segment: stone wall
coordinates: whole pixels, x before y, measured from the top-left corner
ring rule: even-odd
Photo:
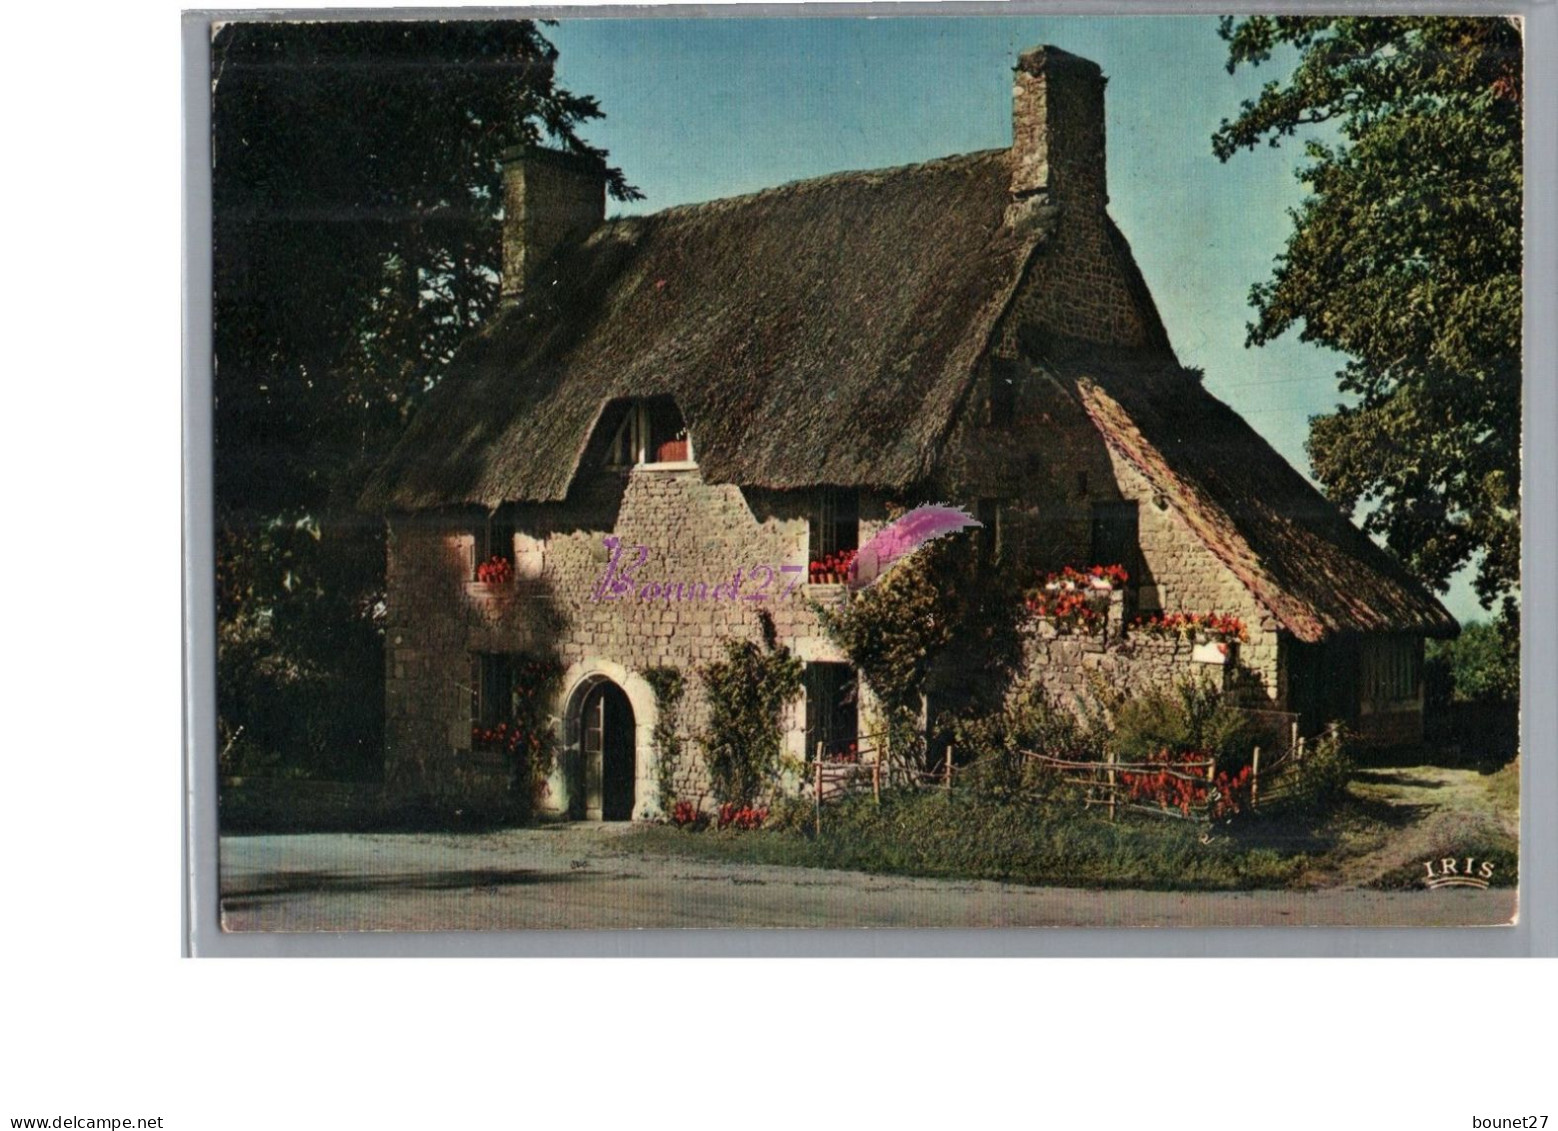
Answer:
[[[1166,689],[1187,678],[1208,679],[1223,691],[1233,686],[1237,649],[1229,648],[1222,663],[1198,658],[1212,650],[1199,649],[1190,641],[1160,638],[1127,631],[1123,593],[1111,593],[1104,623],[1088,631],[1068,631],[1048,621],[1037,621],[1024,637],[1024,669],[1018,686],[1041,686],[1058,704],[1074,710],[1093,699],[1100,688],[1136,694],[1155,689]]]
[[[1111,450],[1110,455],[1121,496],[1138,502],[1140,548],[1146,571],[1140,581],[1150,587],[1148,603],[1169,611],[1222,613],[1238,617],[1245,624],[1250,640],[1240,646],[1238,660],[1245,677],[1239,688],[1251,706],[1279,706],[1286,698],[1279,679],[1279,633],[1277,620],[1261,605],[1227,565],[1210,550],[1172,506],[1159,505],[1157,494],[1136,466]]]
[[[688,691],[678,713],[686,754],[672,774],[678,796],[697,797],[708,793],[701,752],[692,740],[708,719],[697,667],[723,657],[722,640],[760,638],[759,609],[771,612],[780,639],[803,661],[843,662],[844,657],[827,639],[806,599],[838,599],[838,588],[807,586],[809,496],[705,484],[696,470],[640,470],[588,473],[569,503],[513,508],[516,546],[525,551],[528,576],[499,586],[474,581],[476,513],[448,513],[392,519],[390,531],[387,717],[387,759],[390,781],[408,789],[470,761],[471,657],[477,653],[526,652],[556,656],[566,668],[554,724],[567,754],[578,738],[567,726],[568,709],[590,677],[607,676],[627,693],[635,715],[636,818],[656,813],[656,771],[651,732],[658,712],[644,669],[668,665],[682,670]],[[786,712],[786,754],[804,756],[804,702]],[[862,498],[862,538],[884,521],[881,502]],[[559,774],[552,783],[547,808],[567,811],[569,783]],[[600,587],[614,577],[631,583],[619,597]],[[615,566],[603,538],[610,532],[621,541]]]
[[[556,656],[566,668],[554,722],[567,757],[577,758],[578,737],[566,723],[588,681],[604,676],[625,690],[635,714],[636,817],[657,813],[657,774],[652,732],[659,708],[642,673],[651,666],[681,669],[688,689],[678,719],[686,753],[671,774],[676,797],[707,798],[708,783],[696,735],[708,722],[697,666],[721,659],[724,638],[758,639],[758,609],[771,611],[780,639],[804,661],[844,662],[805,598],[840,599],[838,588],[800,585],[778,600],[791,578],[802,580],[808,557],[809,496],[705,484],[696,469],[588,473],[566,504],[512,508],[516,542],[528,576],[499,586],[474,581],[476,526],[484,517],[472,512],[395,518],[390,530],[386,774],[393,790],[415,790],[444,774],[476,775],[497,791],[504,782],[502,762],[470,752],[472,654],[526,652]],[[1146,479],[1127,461],[1112,458],[1095,433],[1057,420],[1066,443],[1042,443],[1044,430],[1027,434],[1042,458],[1023,498],[1005,500],[1002,556],[996,565],[1034,579],[1064,565],[1088,566],[1090,505],[1098,499],[1136,499],[1146,583],[1165,609],[1221,612],[1241,617],[1251,636],[1217,675],[1249,705],[1281,705],[1276,624],[1172,508],[1160,508]],[[1028,641],[1031,676],[1058,697],[1076,696],[1094,671],[1116,687],[1145,688],[1213,667],[1194,661],[1191,645],[1122,632],[1134,609],[1116,593],[1109,628],[1100,636],[1065,635],[1041,625]],[[805,758],[805,706],[797,701],[785,716],[785,754]],[[881,499],[864,498],[860,538],[867,538],[886,518]],[[570,782],[560,771],[551,784],[548,809],[567,811]],[[615,562],[603,539],[608,531],[621,541]],[[628,584],[613,598],[601,584],[616,578]],[[870,728],[869,704],[862,707],[861,734]]]
[[[980,497],[1000,499],[1000,569],[1012,571],[1023,585],[1036,584],[1043,575],[1063,568],[1130,563],[1092,562],[1092,524],[1095,504],[1128,501],[1137,503],[1140,559],[1134,566],[1124,619],[1155,611],[1213,612],[1237,616],[1246,626],[1250,641],[1240,646],[1233,687],[1248,706],[1280,706],[1286,698],[1279,658],[1279,625],[1221,559],[1195,534],[1182,515],[1160,498],[1140,470],[1108,446],[1069,390],[1039,368],[1020,360],[997,363],[990,376],[1015,382],[1014,413],[1010,426],[994,427],[976,413],[967,413],[950,438],[947,463],[950,478],[967,486],[949,490],[950,498],[971,506]]]
[[[1151,300],[1136,294],[1109,231],[1105,129],[1105,80],[1096,64],[1047,47],[1023,53],[1016,68],[1013,93],[1012,200],[1007,222],[1017,225],[1032,224],[1048,230],[1007,327],[1010,334],[1022,325],[1092,343],[1131,347],[1153,345],[1150,321],[1140,304]],[[999,355],[1016,356],[1010,336],[996,348]]]
[[[1025,287],[1014,304],[1010,325],[1013,335],[1020,326],[1079,341],[1131,348],[1154,347],[1149,321],[1128,281],[1124,265],[1108,233],[1106,215],[1101,207],[1094,213],[1077,205],[1058,213],[1054,231],[1038,250]],[[1003,345],[1008,353],[1015,353],[1015,343],[1009,338]]]
[[[521,147],[505,155],[503,198],[505,218],[502,234],[503,275],[500,292],[505,305],[519,301],[526,283],[532,279],[565,241],[582,238],[602,222],[605,214],[605,167],[599,160],[533,147]]]

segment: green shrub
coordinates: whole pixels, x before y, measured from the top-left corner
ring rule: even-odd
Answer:
[[[979,683],[998,699],[1016,671],[1021,657],[1022,592],[1008,571],[981,568],[979,554],[973,551],[972,530],[929,543],[892,569],[878,583],[850,595],[845,606],[813,605],[826,634],[847,656],[881,706],[890,760],[899,765],[923,765],[926,746],[921,723],[922,702],[931,669],[958,647],[978,656],[984,678]]]
[[[953,720],[949,728],[956,754],[967,769],[959,779],[982,798],[1009,799],[1021,796],[1059,801],[1071,793],[1058,772],[1027,756],[1036,753],[1071,759],[1088,759],[1086,727],[1075,715],[1057,706],[1041,688],[1034,686],[1017,693],[1000,710],[981,716]]]
[[[1328,813],[1345,798],[1354,767],[1346,742],[1344,730],[1334,724],[1325,734],[1315,742],[1292,772],[1294,776],[1293,785],[1284,800],[1285,804],[1301,814],[1318,817]]]
[[[670,666],[658,666],[645,669],[643,675],[656,696],[657,718],[651,737],[656,757],[656,784],[658,805],[662,813],[669,813],[676,801],[674,775],[681,758],[684,744],[679,727],[681,702],[685,694],[685,680],[680,670]]]
[[[815,829],[815,807],[813,801],[800,797],[787,796],[777,799],[771,807],[766,827],[772,831],[791,833],[805,833]]]
[[[1425,683],[1431,696],[1438,701],[1514,702],[1518,700],[1520,681],[1520,652],[1518,611],[1508,606],[1496,621],[1490,622],[1471,622],[1464,625],[1458,638],[1447,641],[1430,641],[1426,646]]]
[[[771,791],[778,771],[782,744],[782,708],[802,690],[803,665],[787,648],[778,644],[771,615],[759,613],[763,639],[761,646],[751,641],[725,640],[725,659],[705,665],[700,671],[709,700],[709,723],[701,738],[707,759],[714,797],[722,804],[750,807]]]
[[[1246,715],[1228,702],[1219,689],[1205,678],[1184,678],[1168,689],[1155,690],[1124,700],[1114,712],[1113,748],[1124,761],[1144,761],[1166,750],[1172,754],[1196,754],[1214,757],[1222,768],[1230,768],[1247,760],[1251,749],[1251,736]]]

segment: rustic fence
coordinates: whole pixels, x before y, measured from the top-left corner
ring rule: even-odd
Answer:
[[[1258,708],[1241,707],[1240,712],[1245,718],[1249,726],[1252,742],[1260,747],[1269,758],[1286,755],[1297,748],[1300,740],[1299,715],[1293,712]]]
[[[1178,762],[1122,762],[1109,757],[1102,761],[1068,759],[1031,751],[1020,751],[1017,756],[1075,789],[1083,809],[1103,809],[1111,821],[1125,811],[1204,822],[1245,806],[1252,811],[1280,804],[1293,789],[1296,770],[1305,757],[1306,740],[1297,732],[1296,716],[1281,712],[1267,712],[1283,717],[1282,739],[1273,747],[1253,746],[1247,776],[1238,782],[1236,796],[1229,793],[1230,781],[1219,779],[1215,758],[1193,758]],[[928,769],[892,764],[881,746],[866,747],[863,740],[856,761],[826,760],[819,742],[816,759],[809,764],[817,827],[820,832],[822,805],[869,788],[878,802],[885,788],[939,789],[951,793],[955,786],[998,759],[994,756],[957,766],[954,749],[949,745],[943,765]],[[1149,781],[1179,794],[1180,804],[1144,802],[1140,784]]]

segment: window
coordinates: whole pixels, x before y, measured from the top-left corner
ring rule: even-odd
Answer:
[[[988,419],[991,427],[1010,428],[1015,420],[1017,364],[1012,360],[996,358],[991,362]]]
[[[1420,643],[1416,638],[1365,638],[1361,654],[1361,697],[1365,702],[1382,703],[1416,700],[1420,695],[1422,670]]]
[[[516,661],[513,655],[505,653],[482,653],[472,655],[471,690],[471,720],[474,728],[491,728],[510,720],[513,710],[512,695],[516,680]]]
[[[825,757],[852,754],[858,743],[858,720],[856,706],[856,682],[854,669],[843,663],[813,663],[806,666],[804,677],[806,700],[806,757],[815,759],[819,744]]]
[[[809,554],[811,562],[824,562],[831,556],[858,549],[859,539],[859,504],[857,491],[828,488],[817,493],[809,533]]]
[[[665,465],[690,466],[695,462],[692,441],[682,415],[670,397],[655,397],[634,400],[625,404],[623,417],[615,432],[608,457],[608,466],[616,468]]]
[[[1139,544],[1139,510],[1136,501],[1094,503],[1092,510],[1091,552],[1089,565],[1120,565],[1127,571],[1132,585],[1141,585],[1143,568]]]
[[[515,526],[511,514],[500,508],[477,523],[475,530],[473,571],[477,580],[495,580],[512,576],[515,563]]]

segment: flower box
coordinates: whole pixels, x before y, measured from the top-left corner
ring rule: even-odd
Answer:
[[[496,555],[476,566],[476,575],[478,582],[490,585],[503,585],[513,580],[514,574],[514,567],[512,562],[503,557]]]
[[[828,553],[821,561],[812,561],[809,565],[808,580],[811,585],[825,585],[848,584],[856,554],[855,550]]]

